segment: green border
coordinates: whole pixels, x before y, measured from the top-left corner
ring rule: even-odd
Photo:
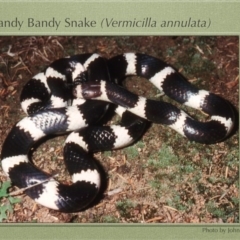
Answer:
[[[174,239],[178,240],[195,239],[208,239],[210,240],[215,239],[220,240],[228,238],[232,240],[239,239],[240,229],[239,224],[233,224],[229,225],[223,224],[214,224],[210,225],[200,224],[197,225],[175,224],[105,224],[8,224],[7,227],[1,226],[1,235],[2,239],[22,239],[26,240],[30,239],[33,240],[37,239],[41,240],[50,239],[101,239],[109,240],[118,239],[144,239]]]
[[[78,20],[84,17],[98,22],[96,27],[67,28],[62,25],[56,30],[52,28],[29,27],[25,25],[19,30],[13,27],[0,27],[0,36],[15,35],[239,35],[240,31],[240,1],[179,1],[133,1],[69,1],[65,0],[51,1],[22,1],[0,0],[0,21],[10,20],[16,18],[25,22],[29,18],[33,18],[41,20],[51,20],[54,16],[58,21],[63,21],[68,17]],[[195,239],[239,239],[240,235],[240,224],[218,224],[214,225],[200,224],[122,224],[10,224],[0,224],[0,239],[100,239]],[[101,27],[100,21],[104,18],[113,18],[117,20],[132,20],[135,18],[141,20],[148,17],[151,18],[159,24],[162,20],[184,21],[190,17],[211,23],[206,28],[200,27],[168,27],[170,28],[156,27]]]
[[[2,1],[0,11],[0,30],[3,35],[160,35],[179,35],[188,34],[204,35],[208,34],[221,35],[225,34],[230,35],[238,34],[240,31],[240,15],[238,9],[240,9],[240,2],[234,1],[222,2],[202,2],[196,1],[186,2],[180,1],[171,2],[143,1],[139,2],[133,1],[128,2],[112,1],[102,2],[98,1],[84,2],[69,1],[68,3],[60,1],[56,4],[56,1],[47,2],[33,1],[18,1],[12,2],[6,1]],[[176,26],[168,27],[169,21],[176,23]],[[77,22],[78,26],[72,26],[73,20]],[[10,27],[6,21],[10,21]],[[179,28],[177,20],[181,24]]]

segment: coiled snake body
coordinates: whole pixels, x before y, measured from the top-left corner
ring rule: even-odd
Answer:
[[[82,54],[56,60],[43,72],[36,75],[26,84],[21,93],[21,104],[24,111],[28,116],[19,121],[10,131],[3,145],[1,155],[3,171],[10,177],[13,184],[21,188],[28,187],[37,183],[43,183],[28,189],[24,192],[38,203],[50,208],[65,212],[72,212],[79,211],[87,207],[97,195],[100,185],[100,177],[97,165],[89,152],[101,151],[124,147],[129,145],[141,137],[144,132],[148,121],[167,125],[192,141],[208,144],[223,141],[230,133],[234,124],[234,118],[233,107],[229,102],[214,94],[204,90],[199,90],[191,84],[175,70],[164,62],[148,55],[137,53],[126,53],[107,60],[97,54]],[[64,149],[64,160],[67,168],[72,177],[72,185],[66,185],[59,182],[33,165],[29,160],[28,154],[33,145],[45,136],[64,133],[71,132],[66,141]],[[212,117],[206,122],[198,122],[176,107],[168,103],[144,98],[134,94],[119,85],[124,78],[129,75],[137,75],[147,79],[168,96],[181,103],[200,110]],[[117,105],[115,112],[121,116],[121,124],[112,126],[103,126],[98,123],[108,110],[110,102]]]

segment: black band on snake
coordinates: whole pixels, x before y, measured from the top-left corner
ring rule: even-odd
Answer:
[[[191,141],[195,141],[205,144],[213,144],[225,140],[232,131],[234,124],[234,112],[233,107],[229,102],[214,94],[204,90],[199,90],[191,84],[175,70],[163,61],[145,54],[126,53],[107,60],[97,54],[82,54],[56,60],[43,72],[36,75],[26,84],[21,93],[21,105],[24,111],[28,116],[19,121],[10,131],[3,145],[1,155],[3,171],[10,177],[13,184],[20,188],[28,187],[37,183],[46,182],[25,190],[26,194],[37,202],[49,208],[65,212],[75,212],[86,208],[97,195],[100,185],[100,174],[94,159],[87,152],[102,151],[125,147],[136,141],[142,136],[149,121],[167,125]],[[61,184],[48,174],[35,167],[29,160],[28,154],[31,148],[43,137],[54,134],[59,134],[70,133],[66,140],[64,151],[64,160],[67,168],[72,177],[72,185]],[[205,122],[196,121],[185,113],[169,103],[147,99],[132,93],[120,86],[122,80],[128,75],[136,75],[147,79],[166,95],[180,103],[201,110],[211,117],[209,121]],[[121,124],[112,126],[104,126],[97,124],[107,112],[111,103],[117,104],[115,112],[121,116]]]

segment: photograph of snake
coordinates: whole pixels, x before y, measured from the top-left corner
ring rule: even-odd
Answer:
[[[149,36],[145,37],[0,37],[1,50],[1,84],[0,89],[2,138],[1,143],[2,188],[7,180],[12,184],[9,192],[1,200],[4,207],[17,189],[22,189],[17,197],[22,200],[11,204],[12,212],[5,210],[2,221],[9,222],[35,221],[40,222],[139,222],[176,223],[238,222],[238,217],[238,118],[238,37],[165,37]]]

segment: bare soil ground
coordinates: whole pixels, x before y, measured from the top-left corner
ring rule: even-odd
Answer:
[[[68,222],[87,223],[233,223],[239,223],[239,142],[238,131],[224,142],[213,145],[204,145],[191,142],[164,126],[152,124],[141,140],[134,145],[124,149],[96,154],[96,158],[104,168],[106,182],[103,188],[103,194],[86,210],[79,213],[65,214],[54,211],[38,205],[23,193],[18,195],[22,202],[13,205],[13,212],[7,211],[7,216],[2,222],[49,222],[64,223]],[[211,91],[227,99],[238,109],[239,97],[239,38],[234,36],[226,36],[198,37],[194,36],[172,37],[162,37],[154,36],[140,37],[31,37],[0,37],[0,147],[13,124],[24,117],[24,113],[20,108],[19,95],[24,84],[34,75],[41,71],[54,60],[64,56],[83,53],[96,52],[108,57],[127,52],[140,52],[155,56],[169,63],[181,72],[187,79],[200,88]],[[62,152],[65,136],[59,136],[40,145],[33,154],[33,160],[36,165],[48,172],[59,174],[58,179],[65,182],[67,173],[63,163]],[[147,97],[171,102],[156,89],[147,81],[138,77],[131,77],[126,80],[127,89]],[[191,115],[203,118],[197,111],[177,105],[187,111]],[[4,182],[8,180],[0,168],[0,181]],[[6,203],[8,198],[1,198],[1,209]],[[15,191],[16,187],[11,187],[10,192]]]

